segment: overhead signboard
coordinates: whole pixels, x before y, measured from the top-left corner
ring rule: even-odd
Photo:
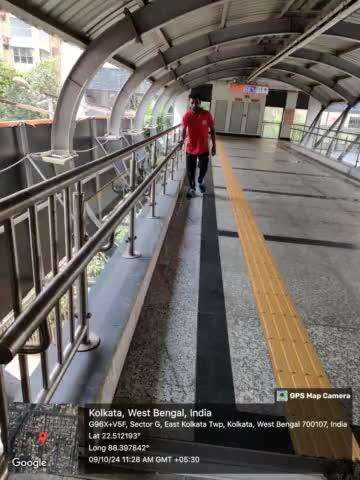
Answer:
[[[230,90],[237,93],[241,93],[245,95],[267,95],[269,92],[269,87],[262,85],[245,84],[234,82],[235,83],[230,83]]]

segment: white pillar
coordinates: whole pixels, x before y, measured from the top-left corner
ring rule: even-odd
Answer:
[[[317,100],[311,96],[310,95],[307,113],[306,122],[306,126],[310,126],[321,109],[322,107],[321,103]]]
[[[288,140],[290,137],[291,128],[293,123],[294,117],[297,101],[298,96],[298,92],[288,91],[287,96],[285,109],[283,115],[282,123],[280,133],[280,139]]]

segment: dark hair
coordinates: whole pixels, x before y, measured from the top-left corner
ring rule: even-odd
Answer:
[[[189,99],[193,99],[196,100],[201,101],[201,98],[199,94],[195,93],[190,93],[189,98]]]

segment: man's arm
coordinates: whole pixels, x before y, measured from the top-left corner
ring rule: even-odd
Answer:
[[[186,126],[183,126],[182,133],[182,143],[184,143],[186,138]]]
[[[210,133],[212,144],[212,148],[211,152],[212,156],[215,156],[216,154],[216,138],[214,126],[211,126],[210,129]]]
[[[183,146],[184,143],[186,138],[187,132],[187,115],[186,113],[183,117],[182,122],[182,137],[181,142]]]

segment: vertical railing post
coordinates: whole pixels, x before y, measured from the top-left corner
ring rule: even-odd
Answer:
[[[87,277],[86,267],[77,279],[77,294],[76,298],[77,306],[77,313],[80,324],[82,328],[86,329],[86,332],[80,345],[78,351],[87,351],[95,348],[99,345],[100,341],[99,337],[89,331],[89,323],[90,315],[88,311],[88,300]],[[85,230],[84,207],[84,194],[82,188],[81,180],[76,186],[76,190],[73,194],[73,205],[74,227],[74,241],[75,251],[77,252],[81,249],[85,242]]]
[[[131,259],[141,257],[140,253],[135,251],[135,242],[136,238],[135,231],[135,224],[136,210],[134,205],[131,209],[129,215],[129,229],[128,246],[127,253],[124,254],[124,257]],[[131,156],[130,165],[130,192],[133,192],[135,190],[136,178],[136,154],[134,151]]]
[[[171,158],[171,177],[170,175],[171,180],[174,180],[174,171],[175,155],[177,154],[173,154]]]
[[[65,187],[63,196],[64,200],[64,226],[65,248],[65,254],[68,263],[72,257],[72,229],[71,224],[72,226],[71,218],[72,220],[71,205],[71,196],[70,187]],[[68,300],[69,322],[69,330],[70,342],[74,344],[75,336],[74,313],[74,290],[73,285],[69,288],[68,295]]]
[[[22,303],[20,287],[20,282],[19,263],[17,254],[15,234],[13,221],[9,218],[4,225],[4,234],[9,250],[7,255],[9,268],[9,274],[14,320],[20,315],[22,308]],[[29,376],[27,358],[25,354],[19,354],[18,358],[19,364],[21,385],[23,402],[31,402]]]
[[[154,179],[151,185],[151,218],[156,218],[156,211],[155,213],[156,205],[156,179]],[[152,170],[156,167],[157,159],[157,151],[156,140],[155,140],[152,145],[152,153],[151,151],[152,157],[151,162],[152,166]]]
[[[164,167],[163,182],[163,192],[164,196],[166,194],[167,176],[167,162]],[[169,135],[167,132],[166,136],[165,151],[165,158],[167,157],[169,148]]]
[[[39,295],[42,289],[42,283],[44,272],[42,258],[42,251],[40,245],[37,210],[36,204],[29,207],[29,224],[30,242],[32,265],[34,289],[36,295]],[[43,386],[45,390],[49,388],[49,376],[48,365],[47,350],[43,350],[40,355],[41,359],[41,367]],[[44,345],[50,343],[50,334],[46,317],[39,329],[40,343]]]
[[[15,129],[16,136],[18,145],[18,150],[23,157],[28,156],[30,153],[27,131],[28,126],[24,123],[20,123]],[[23,188],[27,188],[35,183],[34,178],[32,167],[27,159],[26,161],[22,163],[20,171],[21,171],[21,175],[23,180]]]
[[[58,240],[57,217],[57,199],[55,195],[50,195],[48,202],[49,224],[50,253],[52,274],[54,278],[58,273]],[[57,349],[57,353],[58,363],[61,365],[63,362],[63,337],[60,304],[57,300],[54,310],[56,333]]]
[[[6,393],[4,375],[4,368],[1,364],[0,369],[0,418],[1,440],[3,445],[4,453],[8,453],[8,449],[9,445],[8,443],[9,439],[9,434],[8,429],[9,425],[8,410],[8,401]]]

